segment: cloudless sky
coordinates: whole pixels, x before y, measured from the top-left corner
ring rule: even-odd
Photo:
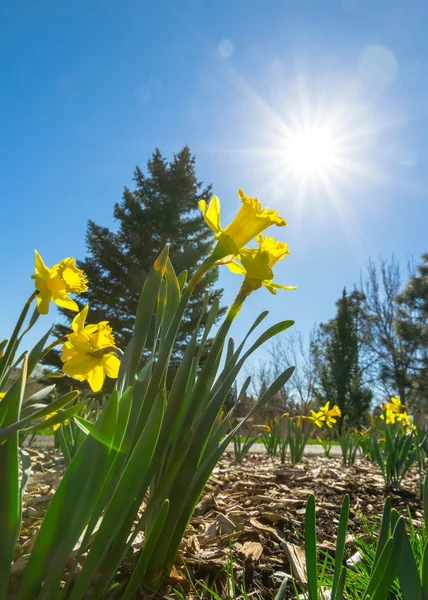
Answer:
[[[212,185],[222,204],[222,221],[224,226],[240,206],[236,191],[240,187],[285,217],[289,226],[272,232],[290,245],[291,253],[275,270],[277,282],[298,285],[300,289],[271,296],[264,288],[249,298],[233,334],[239,339],[262,308],[271,311],[266,323],[288,318],[296,319],[296,329],[308,333],[313,324],[331,318],[342,289],[357,282],[369,257],[396,255],[404,263],[427,250],[428,226],[428,39],[426,33],[428,5],[424,0],[407,2],[379,0],[269,0],[225,1],[47,0],[3,2],[0,9],[0,126],[1,260],[0,337],[7,337],[24,301],[32,291],[33,251],[37,248],[48,266],[67,256],[84,257],[87,219],[115,228],[112,212],[126,185],[132,187],[132,172],[137,163],[143,170],[156,145],[169,159],[187,143],[196,157],[198,178]],[[301,138],[315,131],[322,131],[328,145],[317,153],[327,157],[319,172],[309,172],[292,158]],[[239,286],[238,277],[223,270],[224,301],[231,301]],[[55,315],[54,308],[29,337],[32,343],[47,329]]]

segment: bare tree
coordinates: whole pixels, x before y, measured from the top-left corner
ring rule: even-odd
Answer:
[[[273,368],[273,365],[267,360],[258,362],[258,366],[254,365],[245,369],[246,375],[251,377],[251,382],[248,391],[249,396],[255,401],[259,399],[282,371]],[[286,389],[282,388],[259,413],[263,421],[268,421],[275,417],[277,417],[289,410],[289,398]]]
[[[400,399],[404,404],[412,386],[412,381],[410,375],[414,351],[398,334],[397,327],[398,305],[396,299],[403,287],[403,278],[399,263],[392,255],[391,261],[381,258],[379,269],[371,259],[367,266],[367,279],[360,285],[365,297],[365,317],[363,327],[365,327],[364,343],[368,356],[367,363],[367,369],[371,374],[372,383],[386,395],[394,395],[398,393]]]
[[[271,357],[271,367],[274,374],[277,375],[288,365],[295,365],[295,370],[287,386],[290,409],[295,411],[298,406],[300,414],[308,414],[309,408],[313,402],[316,377],[316,373],[313,356],[311,349],[315,334],[314,328],[310,333],[308,342],[306,345],[303,335],[299,332],[295,332],[286,336],[278,336],[269,349],[269,353]]]

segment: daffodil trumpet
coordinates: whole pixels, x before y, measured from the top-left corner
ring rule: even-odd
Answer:
[[[238,189],[238,194],[242,203],[239,211],[231,223],[223,230],[220,220],[220,202],[217,196],[213,196],[209,205],[204,199],[199,202],[199,207],[207,224],[214,233],[218,241],[211,256],[214,262],[216,262],[230,255],[235,256],[239,254],[241,249],[258,235],[272,225],[282,226],[286,226],[285,220],[278,215],[277,211],[262,207],[258,199],[247,196],[242,189]]]

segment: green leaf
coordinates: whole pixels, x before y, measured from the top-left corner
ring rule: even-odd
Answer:
[[[181,294],[186,284],[188,275],[188,271],[187,270],[183,270],[178,276],[178,281],[180,289],[180,294]]]
[[[61,426],[57,431],[58,440],[60,448],[64,458],[64,461],[67,467],[71,462],[72,458],[72,457],[69,445],[66,438],[64,434],[63,427]]]
[[[48,397],[53,392],[55,388],[55,383],[42,389],[36,392],[27,398],[23,402],[23,406],[22,411],[23,411],[31,407],[34,403],[38,403]]]
[[[109,548],[119,531],[124,520],[133,506],[137,511],[140,505],[138,498],[142,491],[141,486],[144,482],[155,450],[163,417],[164,405],[163,399],[159,397],[153,406],[151,413],[128,462],[122,473],[114,493],[104,514],[103,519],[92,543],[82,569],[74,583],[70,596],[70,600],[80,600],[95,574]]]
[[[137,308],[133,337],[132,350],[129,369],[127,373],[128,383],[132,384],[134,380],[135,374],[139,366],[145,346],[153,315],[159,290],[165,271],[168,259],[168,247],[165,247],[155,262],[145,282],[141,292]]]
[[[168,514],[169,506],[169,500],[165,499],[157,516],[153,527],[145,543],[131,577],[123,596],[123,600],[132,600],[144,576],[149,559],[156,550],[156,545],[165,523]]]
[[[316,535],[315,498],[313,494],[310,494],[307,501],[305,519],[305,548],[306,566],[308,589],[309,600],[318,600],[318,585],[317,562]]]
[[[285,600],[286,596],[287,586],[289,581],[289,577],[285,577],[281,584],[281,585],[276,596],[275,595],[275,600]]]
[[[421,564],[421,582],[423,595],[421,600],[428,600],[428,539],[425,543]]]
[[[428,475],[426,475],[425,478],[423,486],[423,503],[424,511],[425,531],[428,536]]]
[[[388,562],[386,567],[380,578],[380,580],[376,588],[371,600],[385,600],[389,593],[392,584],[395,578],[401,555],[405,532],[404,518],[400,517],[394,529],[392,541],[392,547]]]
[[[4,443],[0,444],[0,573],[0,599],[6,598],[10,572],[16,541],[19,533],[21,513],[21,493],[19,483],[18,438],[18,432],[16,431]],[[25,388],[27,371],[27,360],[25,356],[23,367],[19,377],[9,392],[9,407],[3,423],[6,427],[12,425],[19,417]]]
[[[377,586],[381,579],[387,568],[389,559],[392,551],[393,542],[392,538],[388,538],[388,539],[384,545],[376,565],[371,572],[369,581],[365,591],[362,597],[362,600],[372,600],[372,595]]]
[[[402,595],[404,600],[417,600],[421,598],[421,584],[419,572],[407,533],[404,534],[403,546],[400,561],[398,567],[398,573]]]
[[[28,359],[28,377],[30,376],[34,369],[37,365],[42,357],[44,353],[43,351],[45,347],[45,345],[51,334],[54,326],[52,326],[46,333],[33,348],[30,353]]]
[[[384,506],[381,527],[378,539],[374,561],[373,566],[373,570],[374,570],[380,558],[382,552],[387,541],[389,537],[389,533],[391,520],[391,498],[388,496],[385,501]]]
[[[163,344],[169,328],[177,309],[180,299],[181,292],[180,291],[180,285],[169,257],[166,262],[165,276],[166,290],[166,301],[162,324],[161,344]]]
[[[97,499],[100,488],[107,472],[116,429],[118,406],[118,395],[114,391],[105,410],[71,461],[50,504],[33,547],[18,594],[19,600],[56,600],[58,595],[59,584],[63,575],[66,563],[75,545],[85,528],[92,513],[92,509]],[[37,595],[43,583],[43,587],[38,597]]]
[[[341,600],[342,596],[339,583],[341,575],[344,552],[345,548],[346,536],[348,525],[350,499],[347,493],[343,499],[339,521],[337,537],[336,543],[335,562],[333,583],[332,590],[332,600]]]
[[[20,490],[21,502],[27,486],[31,473],[31,459],[30,455],[26,451],[19,447],[19,453],[21,457],[22,471],[21,487]]]
[[[41,424],[38,424],[31,426],[31,422],[40,419],[60,410],[62,408],[74,400],[79,395],[79,391],[72,391],[58,398],[48,405],[43,407],[42,409],[36,410],[26,417],[13,423],[7,427],[0,428],[0,440],[6,439],[12,435],[17,431],[25,429],[30,430],[39,429]],[[75,405],[75,406],[57,413],[56,415],[46,420],[46,421],[43,425],[47,427],[61,422],[65,420],[81,409],[81,405]]]

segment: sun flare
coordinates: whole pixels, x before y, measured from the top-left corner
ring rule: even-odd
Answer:
[[[333,170],[338,165],[340,157],[340,149],[338,141],[332,131],[325,127],[299,129],[289,136],[285,146],[285,159],[291,171],[296,175],[300,177],[307,178],[325,175]]]

